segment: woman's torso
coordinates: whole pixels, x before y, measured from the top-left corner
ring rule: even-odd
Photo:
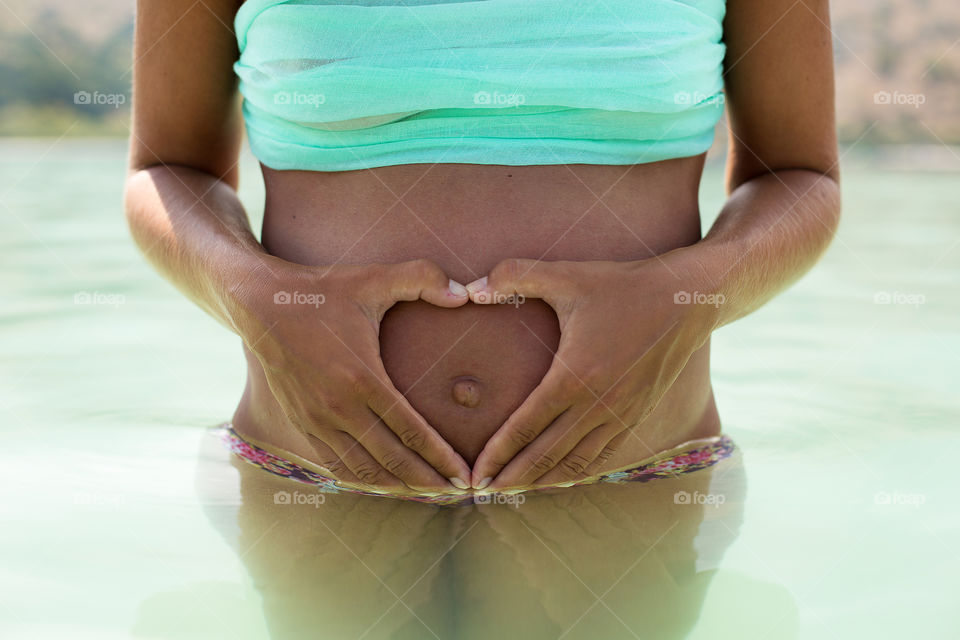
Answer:
[[[482,276],[500,260],[514,257],[550,260],[641,260],[700,240],[700,223],[697,196],[703,155],[640,165],[547,165],[411,164],[341,172],[275,171],[264,167],[266,198],[262,241],[269,253],[303,265],[391,263],[426,257],[436,262],[450,277],[464,284]],[[386,313],[381,326],[381,352],[387,372],[415,409],[471,464],[485,443],[549,369],[560,333],[554,311],[540,300],[527,300],[522,304],[441,309],[424,302],[401,302]],[[630,438],[608,462],[606,469],[621,467],[687,440],[720,432],[709,379],[708,344],[693,355],[654,413],[639,427],[641,438]],[[233,421],[237,430],[313,460],[313,448],[283,417],[268,388],[258,361],[247,351],[248,386]],[[479,402],[470,408],[453,400],[452,386],[463,378],[472,381]]]

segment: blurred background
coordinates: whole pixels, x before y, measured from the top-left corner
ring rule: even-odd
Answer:
[[[838,127],[843,142],[918,144],[960,143],[960,43],[960,6],[953,0],[916,0],[910,3],[893,0],[833,0],[831,4],[837,69]],[[43,136],[125,136],[127,132],[134,0],[85,0],[76,3],[57,0],[1,0],[0,5],[0,135]]]

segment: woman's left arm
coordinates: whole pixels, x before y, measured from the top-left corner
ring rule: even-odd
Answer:
[[[728,199],[711,230],[699,243],[637,262],[553,262],[507,259],[469,287],[474,303],[491,303],[514,294],[543,299],[556,310],[562,337],[554,361],[541,383],[490,439],[473,466],[473,486],[503,487],[571,481],[593,475],[631,433],[642,440],[644,434],[633,431],[655,408],[693,353],[705,344],[713,330],[755,310],[805,273],[828,247],[838,225],[840,209],[835,128],[833,66],[828,0],[728,0],[725,24],[725,93],[730,139],[727,173]]]

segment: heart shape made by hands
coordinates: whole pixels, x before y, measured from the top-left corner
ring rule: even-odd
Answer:
[[[539,383],[551,365],[560,337],[558,319],[552,308],[541,300],[530,299],[517,304],[478,305],[470,302],[459,308],[441,308],[422,301],[397,303],[385,314],[380,327],[381,356],[388,375],[410,403],[471,466],[488,440]],[[466,388],[469,395],[467,403],[459,402]]]

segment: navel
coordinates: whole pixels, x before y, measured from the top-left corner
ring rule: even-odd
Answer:
[[[480,403],[480,383],[474,378],[470,376],[459,376],[454,381],[451,392],[454,401],[458,404],[468,408],[474,408]]]

